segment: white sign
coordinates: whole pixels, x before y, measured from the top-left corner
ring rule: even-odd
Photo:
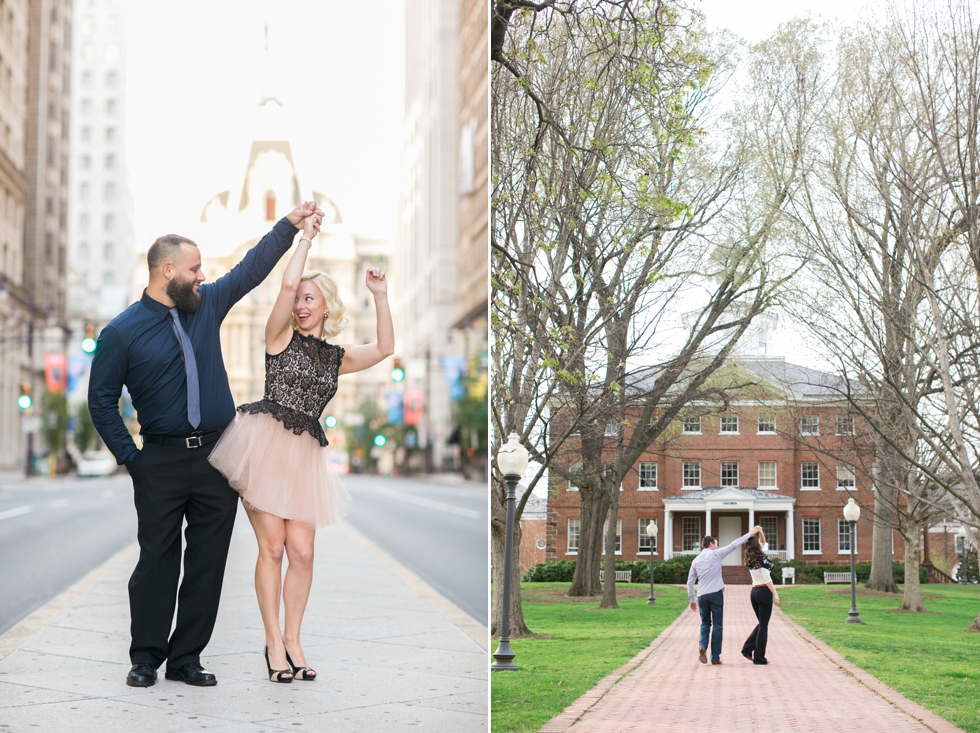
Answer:
[[[343,416],[342,420],[345,426],[356,427],[364,424],[365,420],[363,413],[357,412],[346,412]]]
[[[22,432],[26,434],[35,434],[39,433],[41,429],[42,421],[40,416],[22,416]]]

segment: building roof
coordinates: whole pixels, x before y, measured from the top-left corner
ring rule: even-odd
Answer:
[[[723,491],[730,492],[740,492],[756,500],[795,502],[795,498],[790,496],[773,493],[758,489],[726,487],[712,487],[694,491],[686,492],[679,495],[664,497],[663,501],[668,502],[672,500],[689,501],[696,501],[705,500],[722,497],[714,496],[719,492]]]

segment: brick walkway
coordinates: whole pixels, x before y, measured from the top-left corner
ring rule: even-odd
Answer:
[[[890,733],[956,733],[960,729],[907,699],[850,663],[787,618],[781,611],[775,610],[769,627],[768,666],[755,666],[740,655],[741,645],[756,623],[749,599],[750,586],[727,586],[726,591],[722,665],[699,664],[697,650],[699,614],[686,610],[642,653],[607,677],[542,728],[540,733],[620,733],[661,730],[673,733],[765,731],[796,732],[880,731]],[[842,624],[847,610],[842,608]]]

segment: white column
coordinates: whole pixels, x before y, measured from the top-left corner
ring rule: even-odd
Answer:
[[[795,538],[794,515],[793,507],[792,506],[787,510],[786,517],[786,538],[787,560],[791,560],[795,558]]]
[[[754,510],[754,506],[750,505],[748,512],[748,529],[751,530],[755,525]]]
[[[706,518],[706,526],[704,529],[703,535],[711,535],[711,511],[710,507],[706,506],[705,510]]]
[[[671,513],[666,504],[664,506],[664,525],[661,533],[662,549],[660,555],[663,560],[667,560],[672,556],[673,540]]]

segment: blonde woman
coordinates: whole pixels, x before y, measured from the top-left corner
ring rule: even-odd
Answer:
[[[284,272],[281,289],[266,325],[266,391],[262,401],[241,406],[208,459],[240,494],[257,539],[259,551],[255,574],[256,592],[265,631],[267,669],[271,681],[315,680],[316,672],[308,666],[300,641],[301,625],[311,586],[316,527],[331,525],[345,515],[351,499],[329,464],[325,437],[318,418],[337,389],[339,375],[359,371],[375,365],[394,352],[394,335],[387,299],[387,285],[384,273],[374,267],[367,270],[366,285],[376,301],[377,341],[371,344],[338,346],[325,341],[341,332],[346,322],[336,283],[323,272],[304,272],[307,256],[321,222],[320,215],[306,218],[304,233]],[[284,628],[279,627],[280,602],[285,608]],[[289,563],[283,580],[282,563],[284,552]]]

